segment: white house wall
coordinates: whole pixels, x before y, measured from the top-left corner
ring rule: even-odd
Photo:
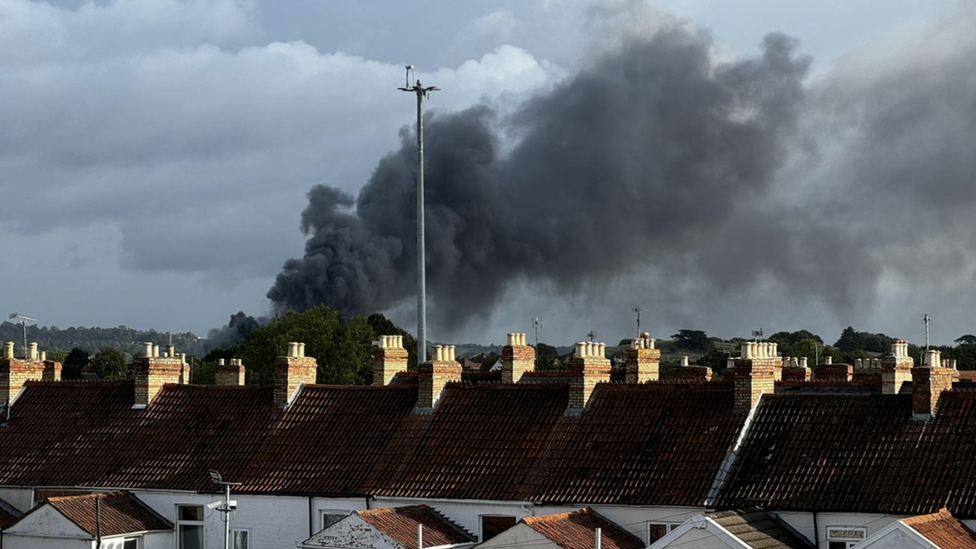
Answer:
[[[326,545],[311,543],[307,547],[337,547],[353,549],[404,549],[401,545],[357,516],[351,516],[330,527],[327,532],[330,543]]]
[[[561,548],[550,540],[524,524],[519,524],[515,527],[511,528],[492,539],[476,545],[473,549],[510,549],[514,547],[530,547],[533,549],[559,549]]]
[[[63,515],[49,506],[44,506],[26,516],[9,528],[5,532],[13,535],[76,539],[92,539],[91,535],[81,529]]]
[[[774,513],[784,522],[793,529],[801,534],[813,543],[815,539],[815,532],[814,517],[813,513],[805,512],[785,512],[775,511]]]
[[[356,498],[312,498],[311,506],[313,510],[312,521],[312,530],[303,540],[320,531],[325,527],[322,521],[322,512],[343,512],[348,514],[354,511],[366,510],[368,508],[365,497],[358,497]],[[372,504],[368,507],[373,508],[379,507],[378,505]]]
[[[898,528],[889,532],[882,537],[872,541],[865,547],[868,549],[930,549],[935,546],[932,544],[923,544],[907,535]]]
[[[4,533],[3,538],[3,549],[92,549],[92,541],[88,541],[76,539],[68,539],[42,538],[30,536],[21,536]]]
[[[171,532],[158,532],[154,533],[148,533],[144,535],[142,549],[172,549],[175,544],[175,533]]]
[[[12,506],[22,512],[30,510],[33,506],[33,490],[29,488],[22,488],[0,487],[0,499],[4,500]]]
[[[679,547],[684,548],[707,549],[741,549],[737,547],[733,548],[708,530],[704,528],[692,528],[683,535],[673,540],[661,548],[675,548]]]
[[[704,512],[704,508],[678,507],[643,507],[610,505],[612,506],[591,506],[597,512],[635,535],[644,542],[648,544],[648,522],[681,524],[698,514]]]
[[[305,497],[232,495],[232,499],[237,501],[238,507],[231,525],[231,529],[249,529],[251,547],[292,547],[309,537],[309,500]],[[215,494],[168,493],[162,492],[141,492],[133,490],[133,494],[166,519],[176,524],[176,505],[205,505],[212,502],[222,501],[222,497]],[[205,508],[205,549],[223,549],[223,524],[220,520],[220,512]]]

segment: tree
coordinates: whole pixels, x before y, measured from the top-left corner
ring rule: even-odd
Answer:
[[[812,340],[821,344],[823,344],[823,340],[817,335],[807,330],[799,330],[792,332],[778,332],[769,337],[768,340],[777,343],[782,347],[786,347],[797,343],[804,340]]]
[[[52,361],[57,362],[64,364],[67,354],[63,349],[56,348],[51,350],[47,351],[47,359]]]
[[[555,363],[559,356],[557,349],[553,346],[540,342],[536,350],[536,370],[550,370],[557,367]]]
[[[712,344],[707,335],[704,331],[681,329],[678,333],[671,336],[671,339],[675,341],[676,347],[681,350],[703,353],[709,352]]]
[[[116,380],[128,378],[128,362],[127,358],[123,352],[115,348],[107,347],[99,350],[91,360],[92,370],[102,379]]]
[[[963,345],[976,345],[976,335],[967,334],[958,338],[954,341],[956,344]]]
[[[89,362],[89,353],[82,349],[75,347],[67,354],[63,363],[62,378],[68,380],[81,378],[81,371]]]
[[[730,355],[727,351],[717,349],[713,349],[697,359],[695,364],[711,368],[713,375],[713,379],[722,379],[723,374],[727,367],[728,359]]]

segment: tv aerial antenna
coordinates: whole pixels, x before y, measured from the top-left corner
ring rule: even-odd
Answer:
[[[534,317],[532,320],[535,336],[535,346],[538,351],[539,344],[539,340],[538,336],[539,330],[542,326],[542,317]]]
[[[593,342],[597,334],[596,332],[591,330],[587,335],[587,338],[588,336],[590,342]]]
[[[929,350],[930,342],[930,323],[932,319],[931,315],[927,314],[923,314],[922,319],[925,329],[925,350]]]
[[[760,329],[751,331],[751,334],[753,338],[756,342],[760,341],[763,338],[764,334],[763,330],[760,328]]]
[[[417,312],[418,317],[417,340],[418,349],[417,354],[418,363],[426,360],[426,283],[425,260],[425,226],[424,203],[424,136],[422,111],[423,99],[428,98],[431,93],[440,89],[433,86],[424,87],[418,78],[415,85],[410,84],[411,77],[414,73],[414,65],[406,65],[405,86],[397,89],[416,94],[417,100],[417,246],[417,297],[418,301]]]
[[[14,312],[8,315],[8,318],[13,320],[18,321],[22,324],[24,345],[24,358],[30,360],[32,357],[28,356],[28,351],[26,327],[27,322],[36,323],[37,319]]]
[[[634,307],[633,310],[636,314],[637,333],[637,337],[640,338],[641,337],[640,322],[640,318],[642,310],[640,307]]]

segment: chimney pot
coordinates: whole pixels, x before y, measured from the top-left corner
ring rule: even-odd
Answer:
[[[160,357],[159,345],[158,344],[154,344],[152,348],[152,355],[155,359],[156,358]]]
[[[225,359],[221,358],[222,359],[218,359],[218,366],[222,366],[225,365]],[[231,363],[233,364],[233,359],[231,359]]]
[[[150,342],[145,342],[144,345],[144,353],[146,358],[151,358],[153,355],[153,344]]]
[[[29,349],[28,356],[28,360],[35,361],[38,359],[38,343],[34,342],[30,342],[28,349]]]
[[[167,356],[169,357],[173,357],[175,358],[177,356],[175,352],[175,346],[171,345],[167,345],[166,350]]]
[[[10,359],[14,358],[14,342],[6,342],[4,346],[4,358]]]
[[[682,356],[681,359],[680,366],[685,367],[689,366],[689,357],[687,356]]]
[[[577,346],[582,346],[583,352],[575,357],[570,361],[570,370],[571,374],[570,383],[569,408],[574,409],[585,409],[598,382],[608,382],[610,378],[610,361],[603,356],[604,343],[580,342]]]
[[[380,346],[374,350],[373,359],[373,385],[382,386],[389,385],[397,373],[407,370],[408,352],[402,347],[402,336],[388,335],[380,338]]]
[[[832,363],[832,356],[828,356],[830,355],[824,357],[824,364],[829,365],[833,364]]]
[[[806,368],[808,367],[808,361],[807,357],[801,357],[799,360],[799,367]]]

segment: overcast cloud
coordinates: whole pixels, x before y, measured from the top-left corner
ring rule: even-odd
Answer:
[[[712,20],[722,18],[699,3],[651,8],[631,2],[595,10],[585,2],[498,3],[492,7],[427,2],[408,10],[397,3],[140,0],[57,4],[0,0],[0,189],[5,215],[0,220],[6,260],[0,269],[6,307],[41,318],[42,325],[126,325],[203,333],[241,308],[256,316],[270,311],[265,295],[286,259],[302,256],[305,240],[298,228],[313,185],[328,185],[355,197],[387,153],[409,157],[397,133],[412,121],[411,98],[393,89],[402,84],[404,63],[416,63],[424,80],[445,89],[430,104],[442,121],[481,117],[497,161],[490,169],[497,192],[551,188],[540,178],[559,158],[535,135],[566,131],[568,127],[543,122],[569,84],[613,76],[614,68],[594,69],[594,60],[654,55],[655,32],[665,27],[692,39],[707,67],[739,67],[721,85],[755,96],[741,117],[776,108],[784,82],[759,87],[766,32],[785,31],[783,76],[799,86],[774,117],[759,121],[766,149],[755,150],[740,141],[737,161],[762,164],[728,179],[736,182],[728,198],[711,184],[687,186],[687,208],[659,208],[675,198],[674,190],[621,168],[620,160],[604,153],[602,160],[616,180],[652,191],[645,204],[650,216],[633,226],[626,223],[641,203],[628,203],[621,213],[599,205],[600,227],[586,246],[618,250],[612,262],[573,271],[574,255],[504,255],[484,267],[502,270],[470,314],[456,287],[466,279],[432,280],[444,314],[434,313],[436,339],[498,341],[506,331],[529,331],[531,316],[545,317],[544,331],[558,344],[580,339],[591,328],[611,342],[631,332],[633,306],[642,306],[645,323],[661,337],[685,326],[729,337],[757,328],[820,330],[829,340],[848,324],[918,340],[917,317],[927,311],[944,330],[941,341],[972,331],[976,230],[967,222],[976,209],[976,87],[969,67],[976,51],[976,13],[966,5],[913,12],[896,3],[882,17],[834,30],[835,41],[774,22],[793,21],[778,10],[762,25],[763,3],[743,9],[741,28],[766,27],[747,38]],[[652,157],[662,143],[687,144],[679,135],[663,131],[636,167],[648,173],[666,166]],[[410,297],[401,289],[381,305],[412,330]],[[624,116],[635,109],[633,98],[607,93],[605,115]],[[581,208],[584,177],[552,203],[553,208]],[[435,320],[451,316],[468,318],[465,325]],[[702,131],[723,127],[703,120]]]

